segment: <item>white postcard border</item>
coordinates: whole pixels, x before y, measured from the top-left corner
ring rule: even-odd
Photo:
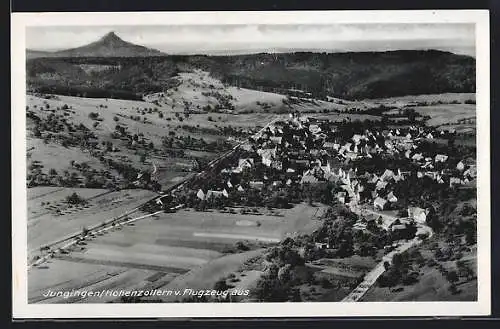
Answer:
[[[489,315],[491,306],[490,246],[490,104],[489,65],[490,61],[489,44],[489,12],[485,10],[417,10],[413,11],[329,11],[247,12],[148,12],[74,13],[13,13],[11,19],[12,106],[11,110],[12,120],[12,246],[13,318],[134,318],[253,317],[407,316],[450,316]],[[312,24],[367,23],[476,23],[477,146],[478,184],[477,188],[478,196],[478,300],[474,302],[369,302],[347,303],[338,302],[262,303],[211,303],[119,304],[70,304],[44,305],[27,303],[27,198],[25,178],[26,173],[25,100],[26,91],[25,70],[25,26],[63,26],[86,25],[100,26],[139,25],[166,25],[171,25],[252,24]]]

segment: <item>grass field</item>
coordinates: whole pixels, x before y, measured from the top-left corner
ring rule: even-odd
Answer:
[[[262,253],[264,247],[270,242],[279,242],[284,236],[301,232],[309,232],[321,223],[312,218],[319,210],[302,203],[293,209],[286,210],[282,217],[229,214],[214,212],[197,212],[190,210],[182,210],[176,213],[165,213],[127,225],[117,227],[102,235],[91,237],[83,244],[72,247],[67,254],[51,259],[50,262],[34,268],[29,272],[30,300],[38,301],[41,289],[55,289],[64,283],[69,287],[84,286],[88,288],[95,283],[87,285],[96,274],[91,269],[97,269],[101,271],[116,271],[117,268],[124,272],[106,279],[106,287],[113,286],[125,289],[143,284],[146,276],[169,273],[168,280],[156,282],[165,289],[174,289],[175,287],[209,289],[219,278],[238,271],[245,261]],[[243,253],[226,254],[239,240],[252,249]],[[71,266],[61,264],[74,264],[78,267],[87,266],[86,270],[77,275]],[[49,273],[55,276],[40,288],[43,277]],[[56,298],[45,301],[56,302],[62,300]],[[79,223],[89,218],[83,217]],[[69,272],[63,269],[72,268]],[[175,281],[169,281],[175,276]]]
[[[163,107],[178,111],[183,109],[185,102],[189,102],[191,108],[197,110],[201,110],[208,105],[213,107],[220,103],[214,94],[217,93],[223,96],[230,96],[230,101],[234,107],[234,112],[239,113],[270,113],[285,110],[288,108],[283,102],[286,96],[279,94],[224,85],[221,81],[210,76],[208,72],[196,70],[193,72],[186,72],[180,73],[178,79],[179,85],[165,93],[159,93],[148,95],[144,98],[150,102],[157,101]],[[296,104],[292,105],[294,111],[306,111],[312,109],[318,110],[323,108],[334,109],[342,109],[346,106],[337,102],[328,102],[316,100],[314,102],[302,101]]]
[[[49,188],[28,188],[28,250],[31,257],[41,246],[74,233],[81,231],[83,227],[89,227],[120,215],[130,210],[156,195],[156,193],[145,190],[128,190],[106,193],[106,190],[98,189]],[[65,198],[74,192],[89,201],[86,206],[70,207],[65,203]]]
[[[76,147],[63,147],[62,145],[53,143],[46,144],[40,139],[28,137],[26,142],[29,150],[30,159],[39,160],[44,167],[44,171],[47,171],[51,169],[56,169],[57,173],[62,174],[64,170],[68,170],[71,168],[70,161],[72,160],[81,164],[86,163],[91,167],[97,170],[106,169],[104,165],[96,158]]]

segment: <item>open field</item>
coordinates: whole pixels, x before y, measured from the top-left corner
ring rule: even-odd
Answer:
[[[86,242],[70,248],[69,253],[61,255],[38,267],[33,268],[29,273],[29,282],[36,282],[32,288],[30,284],[31,299],[36,300],[42,289],[55,289],[65,283],[69,289],[81,286],[90,287],[84,283],[91,280],[96,274],[90,270],[98,268],[101,273],[120,270],[123,274],[106,277],[106,287],[113,286],[130,289],[130,286],[141,285],[147,275],[158,273],[170,273],[169,279],[180,274],[172,283],[163,281],[164,289],[185,288],[212,288],[217,280],[233,272],[237,272],[245,261],[262,253],[260,246],[279,241],[285,236],[301,232],[310,232],[321,222],[311,218],[321,209],[302,204],[287,210],[283,217],[230,214],[182,210],[176,213],[165,213],[135,223],[117,227],[104,234],[88,238]],[[255,249],[242,253],[226,254],[239,240]],[[72,266],[61,266],[67,264],[87,265],[89,269],[76,275]],[[42,276],[51,274],[55,277],[48,281],[41,288]],[[77,222],[88,221],[88,216]],[[56,298],[47,301],[53,302],[61,299]],[[68,274],[63,268],[71,268]],[[74,276],[84,278],[77,281]],[[55,230],[60,237],[61,230]]]
[[[443,128],[448,129],[450,125],[467,126],[468,124],[463,122],[463,120],[468,121],[469,119],[474,122],[476,117],[476,104],[434,104],[432,105],[410,107],[423,116],[430,116],[431,118],[426,123],[431,126],[443,126]],[[393,110],[386,111],[385,114],[391,115],[392,114],[398,114],[402,109],[391,109]],[[392,121],[403,120],[408,118],[391,118]]]
[[[187,103],[190,109],[201,110],[207,106],[213,108],[217,106],[223,110],[227,110],[227,104],[220,99],[225,98],[234,106],[234,112],[239,113],[269,113],[286,110],[288,109],[288,105],[284,105],[285,95],[225,85],[219,80],[213,77],[207,72],[199,70],[195,70],[192,72],[185,72],[179,73],[177,80],[179,84],[174,88],[162,93],[156,93],[145,96],[145,100],[149,102],[157,102],[164,108],[169,108],[173,111],[182,111]],[[312,109],[320,110],[325,108],[332,109],[344,109],[347,102],[340,104],[337,102],[329,102],[318,100],[304,100],[292,105],[292,111],[306,111]]]
[[[157,194],[146,190],[126,190],[108,193],[104,190],[98,189],[83,189],[61,188],[52,191],[52,193],[39,194],[39,196],[28,200],[28,249],[30,253],[37,252],[40,247],[46,244],[82,230],[84,227],[88,227],[102,222],[120,215],[136,207]],[[74,192],[76,192],[81,196],[87,199],[93,196],[96,197],[89,200],[87,204],[83,206],[71,207],[65,203],[65,198]],[[31,190],[37,191],[40,188],[28,189],[28,196]]]
[[[464,119],[471,119],[475,120],[476,116],[476,105],[472,104],[444,104],[442,105],[419,106],[413,107],[417,112],[425,116],[427,115],[431,116],[431,119],[427,121],[427,124],[433,126],[440,126],[447,123],[455,123],[459,120]]]
[[[475,101],[476,97],[476,93],[443,93],[441,94],[433,94],[411,95],[402,96],[396,97],[375,99],[367,100],[367,102],[374,104],[383,104],[387,106],[407,106],[408,104],[427,103],[438,103],[436,102],[447,103],[455,102],[462,103],[471,100]]]
[[[108,190],[104,189],[71,188],[53,187],[36,187],[27,189],[28,201],[28,223],[41,216],[48,213],[55,213],[59,209],[64,209],[69,207],[66,201],[66,197],[70,196],[71,194],[76,193],[85,200],[91,199],[109,192]],[[83,204],[79,208],[84,208]],[[68,212],[71,209],[67,209]]]
[[[258,249],[241,253],[228,255],[222,257],[211,261],[204,265],[182,275],[175,277],[172,281],[167,283],[158,289],[177,290],[183,290],[186,288],[190,288],[196,290],[211,289],[219,279],[227,276],[232,273],[237,272],[246,261],[259,256],[263,253],[264,249]],[[170,302],[183,299],[183,296],[162,296],[161,300]]]
[[[69,292],[73,290],[88,291],[93,291],[95,292],[108,289],[113,290],[123,289],[130,290],[147,288],[152,285],[171,280],[174,276],[165,273],[142,269],[130,269],[123,267],[118,267],[107,265],[94,264],[56,259],[54,259],[45,265],[37,268],[30,272],[30,283],[28,291],[28,299],[30,303],[82,303],[89,302],[104,303],[116,299],[116,296],[90,297],[83,298],[82,296],[66,297],[61,296],[57,297],[44,296],[49,290],[54,291],[65,291]],[[160,273],[163,275],[154,275]]]
[[[97,170],[102,170],[107,168],[96,158],[91,156],[88,152],[84,152],[80,149],[75,147],[64,147],[60,144],[52,143],[47,144],[41,139],[27,137],[27,141],[26,142],[30,159],[36,160],[40,161],[46,171],[52,169],[56,169],[57,173],[62,174],[64,170],[68,170],[71,168],[70,161],[72,160],[80,164],[86,163],[91,167]],[[114,174],[117,174],[113,171],[110,171]]]
[[[148,101],[153,102],[157,100],[162,107],[169,107],[175,109],[182,110],[184,106],[184,101],[189,101],[193,109],[199,110],[208,105],[213,107],[219,104],[216,93],[223,95],[231,95],[231,99],[237,111],[253,109],[257,102],[263,102],[268,104],[272,108],[276,108],[283,105],[282,103],[283,95],[241,88],[224,86],[220,80],[214,78],[207,72],[196,70],[193,72],[187,72],[179,73],[178,79],[179,85],[165,93],[158,93],[149,95],[144,98]]]

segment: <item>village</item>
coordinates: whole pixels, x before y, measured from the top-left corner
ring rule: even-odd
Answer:
[[[261,214],[262,209],[269,211],[292,208],[296,204],[303,202],[331,205],[335,203],[345,205],[353,213],[359,215],[351,230],[367,232],[375,226],[380,230],[389,232],[395,237],[390,241],[409,240],[419,235],[423,238],[429,235],[429,230],[420,230],[439,224],[436,218],[439,211],[439,205],[435,194],[439,191],[463,189],[474,186],[476,175],[475,159],[453,151],[453,132],[438,130],[423,125],[382,129],[378,126],[366,127],[358,123],[337,123],[291,112],[286,119],[277,120],[241,145],[237,151],[203,176],[194,180],[183,189],[157,200],[153,208],[155,212],[162,207],[171,211],[181,208],[192,208],[198,211],[216,209],[222,212],[232,212]],[[315,241],[316,247],[323,249],[333,248],[331,241]],[[442,148],[431,145],[435,140],[448,141]],[[392,243],[384,251],[393,250],[397,245]]]

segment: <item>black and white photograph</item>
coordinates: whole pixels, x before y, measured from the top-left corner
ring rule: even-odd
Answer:
[[[13,66],[13,193],[13,246],[14,314],[39,317],[94,316],[278,316],[401,315],[489,315],[490,278],[489,249],[490,206],[489,131],[489,62],[488,11],[409,11],[405,12],[251,12],[65,13],[13,14]]]

